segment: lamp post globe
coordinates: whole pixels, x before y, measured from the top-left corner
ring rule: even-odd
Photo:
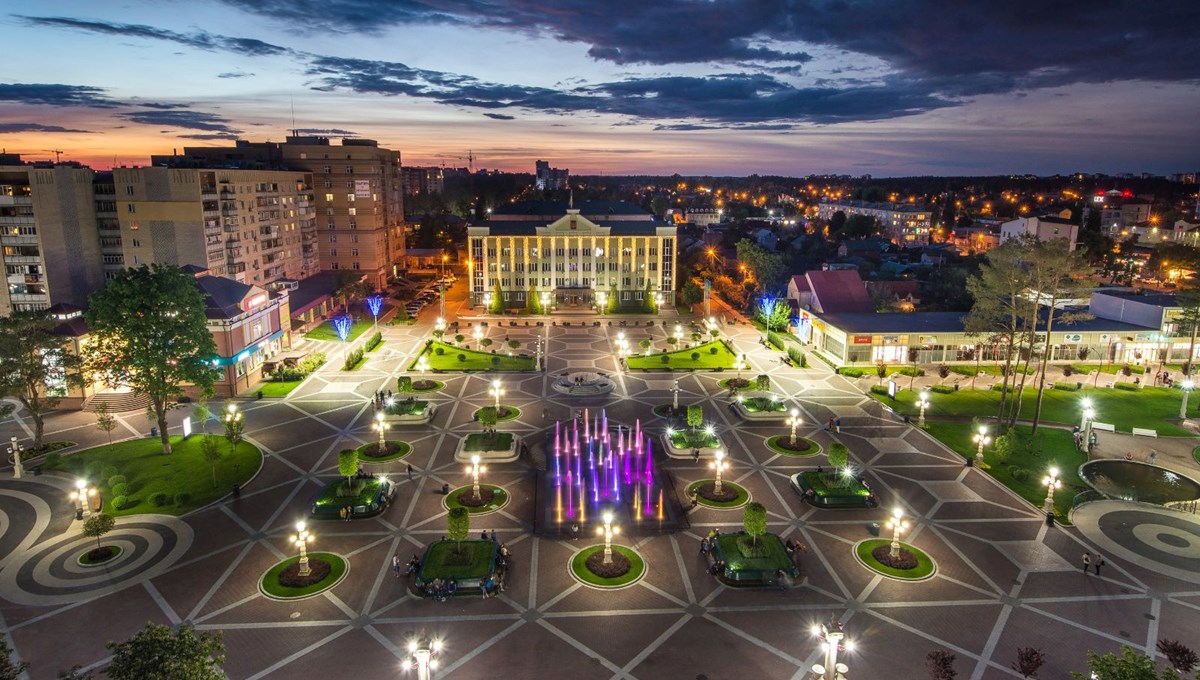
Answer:
[[[1043,483],[1047,488],[1047,494],[1044,503],[1044,509],[1048,514],[1053,512],[1054,499],[1053,497],[1056,490],[1061,487],[1060,472],[1056,467],[1049,468],[1047,476],[1044,478]]]
[[[901,531],[908,529],[908,523],[903,519],[904,513],[902,509],[898,507],[893,510],[891,518],[888,521],[887,526],[893,530],[893,534],[889,554],[892,559],[899,557],[900,545],[899,539]]]
[[[930,405],[929,400],[929,394],[923,391],[919,394],[919,398],[916,405],[920,408],[919,412],[918,427],[923,429],[925,426],[925,413],[928,406]]]
[[[790,425],[790,435],[789,442],[790,446],[795,447],[797,440],[797,435],[796,433],[797,427],[801,422],[799,409],[793,407],[790,412],[790,416],[787,423]]]
[[[991,438],[988,434],[987,426],[981,425],[977,433],[974,435],[973,440],[977,447],[975,459],[977,466],[983,465],[984,460],[983,451],[985,446],[991,443]]]

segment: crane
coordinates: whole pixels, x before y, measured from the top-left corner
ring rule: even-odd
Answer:
[[[55,164],[59,163],[61,160],[61,155],[66,151],[55,149],[53,150],[42,150],[43,152],[55,154]]]

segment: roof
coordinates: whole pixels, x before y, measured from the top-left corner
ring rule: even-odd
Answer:
[[[963,319],[967,312],[928,312],[898,313],[846,313],[818,314],[821,320],[847,333],[886,333],[909,334],[940,333],[964,333]],[[1069,333],[1076,332],[1144,332],[1149,328],[1132,324],[1104,319],[1095,318],[1068,324],[1055,323],[1055,332]]]
[[[810,292],[808,281],[805,275],[792,275],[791,280],[798,292],[802,293],[806,292]]]
[[[181,265],[180,270],[189,274],[196,275],[208,271],[208,269],[204,267],[196,265],[190,264],[186,264],[182,266]]]
[[[873,313],[875,308],[867,292],[865,285],[856,270],[837,270],[835,271],[812,271],[805,273],[814,297],[813,306],[819,313]]]
[[[206,295],[206,317],[210,319],[230,319],[243,315],[242,302],[256,290],[263,290],[258,287],[223,277],[207,275],[203,275],[196,278],[197,285]]]
[[[1101,295],[1128,300],[1148,305],[1166,308],[1180,307],[1175,295],[1155,292],[1129,291],[1117,291],[1095,290],[1092,295]]]
[[[492,212],[499,215],[562,216],[571,208],[570,201],[522,201],[497,208]],[[626,201],[579,201],[574,203],[574,207],[585,217],[592,215],[650,215],[646,211],[635,205]]]
[[[290,313],[295,316],[308,310],[325,299],[330,298],[338,283],[338,276],[342,271],[325,270],[299,281],[296,290],[290,292],[289,297]]]
[[[1056,215],[1043,215],[1036,218],[1039,222],[1043,222],[1055,224],[1070,225],[1076,225],[1072,220],[1063,218]]]
[[[546,228],[551,221],[541,220],[532,221],[502,221],[481,223],[473,226],[487,228],[489,236],[535,236],[538,228]],[[669,226],[658,222],[641,222],[589,220],[601,227],[608,228],[612,236],[656,236],[658,226]],[[555,221],[562,215],[554,217]]]

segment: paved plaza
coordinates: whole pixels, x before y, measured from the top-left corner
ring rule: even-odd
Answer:
[[[747,377],[763,373],[804,413],[801,434],[826,447],[838,436],[881,500],[880,509],[819,510],[804,504],[787,479],[826,460],[776,454],[764,442],[787,426],[739,421],[718,381],[732,373],[623,373],[613,361],[615,337],[664,339],[663,315],[654,328],[583,323],[542,327],[491,323],[488,337],[517,339],[530,352],[540,335],[548,351],[546,372],[502,375],[506,403],[522,408],[519,420],[500,424],[534,448],[578,407],[605,408],[609,419],[660,434],[667,423],[652,414],[652,406],[670,403],[673,380],[679,378],[682,404],[700,403],[731,455],[731,478],[769,509],[769,531],[803,543],[804,585],[786,590],[729,588],[708,575],[697,545],[710,529],[739,530],[742,510],[692,509],[686,530],[670,535],[624,538],[646,558],[647,576],[626,590],[601,591],[575,581],[566,568],[571,557],[595,538],[561,539],[532,534],[536,488],[533,459],[489,467],[485,481],[508,489],[513,501],[497,513],[472,518],[472,530],[495,530],[515,555],[506,590],[495,598],[461,597],[442,603],[415,597],[389,570],[393,553],[405,560],[447,532],[441,489],[468,483],[454,453],[460,438],[479,429],[471,413],[492,402],[486,391],[493,375],[441,374],[446,388],[428,396],[438,407],[431,425],[396,427],[388,435],[414,445],[407,459],[377,466],[399,485],[395,501],[381,516],[350,522],[314,522],[315,549],[347,556],[350,573],[334,590],[289,603],[265,598],[256,587],[264,571],[293,552],[286,537],[322,485],[335,477],[338,450],[373,441],[371,394],[394,387],[430,332],[430,323],[385,328],[385,343],[358,372],[343,372],[334,344],[327,365],[286,398],[244,401],[247,438],[265,452],[263,467],[239,494],[179,518],[151,514],[119,519],[110,540],[124,550],[110,568],[81,568],[73,559],[87,544],[65,496],[73,480],[53,475],[0,480],[0,623],[34,678],[49,678],[75,664],[99,668],[106,661],[105,642],[125,639],[150,620],[224,632],[231,678],[394,678],[408,637],[420,632],[444,638],[447,654],[435,677],[453,679],[570,677],[658,680],[805,678],[820,655],[809,626],[837,617],[856,646],[845,658],[851,678],[925,678],[924,656],[936,648],[956,653],[960,679],[1020,678],[1011,668],[1018,646],[1041,647],[1049,657],[1040,677],[1061,678],[1084,668],[1086,650],[1149,649],[1162,637],[1200,648],[1200,526],[1193,516],[1111,501],[1082,506],[1075,527],[1047,527],[1040,512],[916,429],[904,424],[824,365],[792,370],[763,348],[753,327],[728,327],[730,338],[751,362]],[[855,560],[853,547],[898,504],[913,522],[905,538],[937,561],[933,579],[903,583],[868,571]],[[580,400],[553,390],[553,378],[566,370],[599,371],[615,381],[613,394]],[[81,447],[104,443],[91,414],[70,412],[49,418],[47,439],[79,441]],[[709,475],[705,461],[665,460],[676,492]],[[1108,564],[1100,576],[1080,572],[1083,551],[1104,552]],[[142,413],[125,413],[119,417],[126,436],[143,435],[150,427]],[[0,437],[29,436],[26,420],[0,422]],[[840,435],[821,428],[830,416],[841,417]]]

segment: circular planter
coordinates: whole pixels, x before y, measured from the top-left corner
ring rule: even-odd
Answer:
[[[618,554],[629,562],[629,570],[622,575],[609,578],[596,575],[588,567],[588,560],[594,555],[601,559],[604,548],[603,543],[583,548],[569,559],[568,568],[573,578],[584,586],[605,590],[614,590],[632,586],[645,576],[647,569],[644,559],[633,549],[615,544],[611,546],[615,559]]]
[[[742,378],[733,377],[719,380],[718,385],[721,389],[726,390],[730,389],[730,383],[733,382],[736,389],[741,390],[749,389],[755,384],[753,380]]]
[[[722,480],[723,490],[733,491],[734,496],[728,500],[715,500],[707,498],[699,492],[702,487],[714,485],[715,480],[705,479],[690,483],[686,490],[686,495],[690,498],[695,498],[701,506],[719,509],[735,509],[743,506],[750,501],[750,494],[743,486],[730,481]]]
[[[502,404],[500,408],[503,415],[498,415],[497,422],[504,422],[513,420],[517,418],[521,415],[520,409],[516,407]],[[478,421],[482,408],[473,412],[473,419]]]
[[[499,486],[481,483],[480,488],[483,504],[478,503],[474,498],[472,485],[463,486],[453,490],[443,498],[442,504],[447,510],[459,507],[466,508],[470,515],[484,515],[499,511],[508,504],[511,499],[510,494],[503,488]]]
[[[397,460],[403,458],[411,453],[412,449],[410,445],[406,442],[395,440],[386,440],[386,447],[387,450],[385,455],[380,457],[372,456],[369,452],[374,451],[378,449],[378,441],[374,442],[358,447],[359,461],[365,464],[382,463]]]
[[[787,456],[805,457],[815,455],[822,452],[822,447],[814,441],[810,439],[797,436],[797,446],[803,446],[807,444],[807,448],[802,451],[792,450],[787,446],[790,440],[790,435],[781,435],[768,438],[766,443],[769,449]]]
[[[445,383],[441,381],[429,379],[413,380],[413,392],[425,393],[439,391],[445,387]],[[432,386],[419,387],[417,386],[423,382],[432,383]]]
[[[907,569],[900,569],[889,566],[879,561],[873,553],[881,548],[889,551],[891,543],[890,539],[866,539],[856,544],[853,549],[856,560],[867,569],[892,579],[906,581],[919,581],[931,578],[937,573],[937,564],[929,555],[909,544],[900,542],[901,552],[906,551],[915,558],[915,567]]]
[[[111,563],[122,554],[122,547],[115,545],[109,545],[96,549],[91,549],[83,552],[77,558],[77,563],[82,566],[87,567],[93,567],[102,566]],[[95,559],[90,556],[98,550],[108,550],[109,554],[105,557],[99,559]]]
[[[653,415],[664,418],[673,417],[672,410],[672,406],[669,404],[661,404],[653,407]],[[674,414],[674,416],[681,417],[685,416],[687,405],[681,405],[679,413]]]
[[[340,555],[327,552],[309,552],[310,567],[316,568],[316,560],[325,561],[329,566],[329,570],[318,581],[304,586],[292,587],[282,585],[279,581],[281,573],[299,563],[299,556],[294,556],[276,564],[267,570],[259,580],[258,585],[259,591],[268,598],[279,600],[295,600],[313,597],[338,585],[347,576],[349,569],[348,561]]]

